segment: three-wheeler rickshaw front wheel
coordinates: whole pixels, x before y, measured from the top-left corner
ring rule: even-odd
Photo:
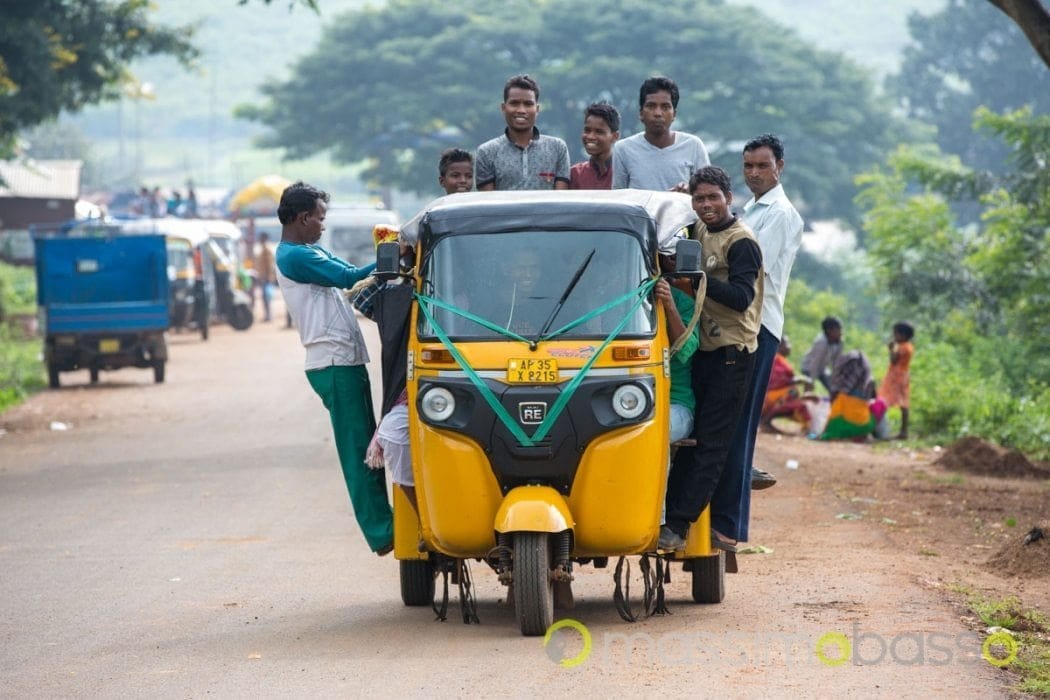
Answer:
[[[723,601],[725,593],[725,552],[719,551],[716,555],[694,558],[689,560],[692,579],[692,596],[695,603],[702,604],[717,604]]]
[[[515,532],[513,536],[513,582],[515,611],[522,634],[526,636],[543,636],[553,622],[554,610],[553,581],[551,575],[551,563],[550,534],[543,532]]]
[[[435,594],[435,584],[436,572],[431,560],[399,560],[401,594],[404,605],[411,607],[427,606],[432,605]]]

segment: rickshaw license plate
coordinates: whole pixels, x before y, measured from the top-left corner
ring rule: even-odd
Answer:
[[[119,339],[103,339],[99,341],[99,352],[104,353],[114,353],[120,351],[120,343]]]
[[[559,382],[559,373],[556,360],[550,359],[520,358],[513,358],[508,361],[507,378],[508,383],[539,384]]]

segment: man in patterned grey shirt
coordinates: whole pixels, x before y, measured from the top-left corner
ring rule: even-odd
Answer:
[[[570,157],[566,143],[560,138],[540,134],[535,124],[539,109],[539,85],[527,75],[515,75],[505,83],[501,108],[507,125],[504,134],[479,145],[475,157],[475,182],[477,191],[509,190],[567,189],[570,175]]]

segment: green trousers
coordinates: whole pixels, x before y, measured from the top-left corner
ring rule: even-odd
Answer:
[[[365,365],[333,366],[305,372],[310,384],[329,412],[334,433],[336,447],[355,516],[369,546],[374,551],[390,545],[393,540],[393,525],[392,512],[387,496],[384,470],[369,469],[364,461],[366,450],[376,428],[369,379]]]

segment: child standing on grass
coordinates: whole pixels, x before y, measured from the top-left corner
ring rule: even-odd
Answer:
[[[887,407],[899,407],[901,414],[901,427],[896,439],[908,439],[908,425],[910,390],[910,378],[909,369],[914,350],[911,340],[914,336],[914,327],[905,322],[898,322],[893,327],[893,340],[888,344],[890,360],[890,365],[877,395],[885,400]]]

